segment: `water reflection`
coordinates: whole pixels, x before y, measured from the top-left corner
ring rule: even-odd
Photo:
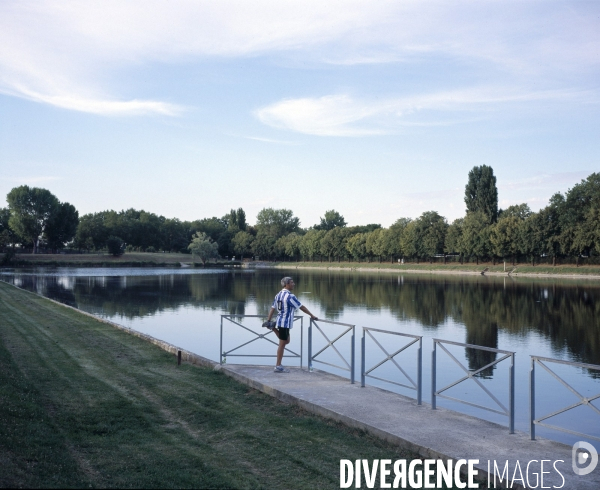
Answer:
[[[451,321],[465,326],[465,337],[456,341],[497,348],[499,334],[503,332],[513,337],[524,337],[532,331],[541,334],[550,342],[552,350],[560,352],[568,351],[568,359],[600,365],[600,287],[595,283],[570,282],[566,280],[538,280],[461,276],[374,275],[307,271],[293,271],[299,285],[296,292],[318,305],[326,318],[337,320],[349,307],[375,313],[386,309],[399,322],[418,323],[422,329],[434,335],[439,326]],[[205,274],[183,274],[104,276],[93,277],[28,274],[3,274],[3,278],[24,288],[81,308],[108,316],[118,316],[130,319],[148,316],[186,306],[245,315],[249,303],[255,303],[257,312],[266,312],[278,287],[278,281],[283,272],[276,270],[260,270],[253,273],[239,271]],[[470,369],[478,369],[496,360],[496,353],[465,349]],[[479,376],[491,377],[493,368],[487,368]]]

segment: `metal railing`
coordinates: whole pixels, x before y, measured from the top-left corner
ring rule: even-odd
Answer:
[[[421,406],[422,400],[422,336],[415,335],[371,328],[363,327],[363,334],[361,342],[361,386],[364,387],[366,377],[389,383],[416,391],[417,397],[417,404]],[[396,356],[404,351],[416,343],[418,343],[417,354],[417,382],[414,381],[394,358]],[[375,376],[370,373],[390,360],[412,385],[408,385],[387,379]],[[386,349],[375,337],[371,332],[375,332],[411,338],[410,342],[391,354]],[[368,370],[366,368],[366,335],[369,336],[386,356],[386,358],[376,364]]]
[[[355,381],[355,325],[348,324],[321,319],[317,320],[311,319],[308,331],[308,367],[311,372],[313,368],[313,362],[317,362],[350,372],[350,380],[353,385]],[[350,364],[340,352],[334,344],[340,339],[345,336],[349,332],[351,332],[351,341]],[[330,347],[333,349],[345,364],[345,366],[340,366],[316,359],[316,357],[326,351]],[[347,329],[331,341],[319,325],[319,323],[323,323],[345,327]],[[323,336],[328,344],[312,356],[313,332],[313,323],[316,328]]]
[[[432,401],[432,409],[436,409],[436,397],[440,397],[492,412],[507,416],[509,421],[508,425],[510,433],[514,433],[514,422],[515,418],[514,401],[514,375],[515,352],[508,351],[492,348],[438,339],[433,339],[432,366],[432,385],[431,389]],[[494,394],[485,387],[475,376],[487,369],[503,361],[510,357],[509,376],[509,396],[508,409],[503,405]],[[445,391],[468,379],[472,379],[502,410],[495,409],[469,402],[442,394]],[[452,345],[473,349],[503,354],[504,356],[476,370],[472,371],[463,365],[443,344]],[[436,347],[439,345],[448,355],[467,375],[439,390],[436,390]]]
[[[234,318],[256,318],[264,321],[266,317],[259,315],[221,315],[220,338],[220,364],[225,364],[227,356],[234,357],[276,357],[276,354],[248,354],[232,353],[250,344],[259,340],[264,340],[272,344],[277,347],[279,345],[278,341],[274,341],[266,336],[273,334],[272,330],[264,328],[260,326],[261,331],[257,332],[239,322],[235,321]],[[252,339],[234,348],[227,351],[223,351],[223,330],[224,320],[228,321],[255,335]],[[293,322],[300,320],[300,353],[295,352],[285,347],[284,357],[300,359],[300,367],[303,366],[303,316],[295,316]],[[289,351],[290,355],[286,356],[285,353]]]
[[[542,422],[552,417],[568,411],[580,406],[588,406],[595,412],[600,415],[600,410],[591,403],[592,401],[600,398],[600,393],[591,397],[585,397],[575,390],[570,384],[565,381],[547,366],[543,362],[553,363],[593,370],[600,371],[600,365],[586,364],[567,361],[537,356],[531,356],[530,383],[530,438],[535,441],[535,426],[539,425],[547,428],[593,439],[600,441],[600,437],[589,435],[552,425],[543,423]],[[560,383],[580,399],[578,402],[537,419],[535,419],[535,369],[536,363],[543,368]]]

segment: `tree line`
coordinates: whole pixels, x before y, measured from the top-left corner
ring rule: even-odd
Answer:
[[[195,253],[203,260],[213,257],[256,257],[267,260],[356,261],[410,260],[419,261],[448,260],[502,260],[513,261],[527,259],[533,264],[538,257],[548,257],[555,264],[557,259],[569,258],[579,262],[580,257],[600,256],[600,173],[594,173],[564,193],[555,193],[545,208],[533,213],[526,203],[499,209],[496,178],[491,167],[483,165],[469,171],[465,194],[466,215],[450,223],[436,211],[426,211],[416,219],[400,218],[388,228],[375,224],[349,227],[343,216],[335,210],[326,211],[319,223],[304,229],[291,210],[267,208],[260,211],[253,226],[249,225],[243,208],[233,209],[221,218],[214,217],[191,221],[171,219],[141,210],[105,211],[78,216],[77,210],[69,203],[62,203],[47,190],[22,186],[11,190],[7,197],[8,207],[0,210],[0,245],[19,245],[37,251],[40,247],[55,251],[65,247],[81,251],[113,250],[115,254],[127,251],[155,251]]]

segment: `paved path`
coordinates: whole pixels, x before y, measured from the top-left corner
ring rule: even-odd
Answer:
[[[312,412],[367,431],[377,436],[398,444],[426,458],[438,459],[479,459],[480,477],[487,481],[488,460],[493,468],[494,459],[502,469],[508,460],[511,479],[518,460],[525,479],[528,461],[539,460],[530,465],[530,485],[534,488],[539,485],[533,472],[540,473],[540,460],[551,460],[544,464],[544,487],[572,490],[600,490],[600,466],[588,476],[576,476],[572,470],[571,446],[540,438],[532,442],[527,434],[519,431],[511,435],[506,427],[442,408],[433,411],[427,403],[419,407],[413,399],[374,387],[361,388],[359,383],[352,385],[348,380],[320,371],[311,372],[292,368],[290,374],[276,374],[271,367],[227,365],[221,367],[226,374],[248,385],[288,403],[294,403]],[[555,464],[565,480],[552,467],[553,461],[564,460]],[[520,488],[520,481],[515,481],[512,488]]]

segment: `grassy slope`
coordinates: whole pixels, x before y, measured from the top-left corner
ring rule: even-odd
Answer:
[[[188,365],[177,367],[174,357],[154,346],[102,323],[0,282],[0,482],[0,486],[53,487],[136,487],[339,488],[339,458],[395,459],[411,457],[396,447],[340,425],[321,419],[248,388],[219,373]]]
[[[181,262],[188,263],[192,262],[192,255],[188,254],[174,253],[153,253],[131,252],[118,257],[115,257],[107,253],[75,254],[19,254],[14,258],[18,262],[41,264],[49,263],[68,266],[75,264],[80,265],[90,264],[117,265],[132,263],[140,263],[168,265],[179,265]]]
[[[369,263],[363,262],[334,262],[279,262],[274,264],[280,268],[311,267],[337,269],[358,270],[362,269],[385,270],[402,272],[407,271],[439,272],[458,273],[464,272],[477,273],[488,267],[488,272],[506,274],[502,263],[494,266],[490,263],[481,263],[477,265],[473,263],[463,264],[458,263],[440,264],[429,264],[428,262],[399,264],[387,262],[373,262]],[[547,265],[539,265],[533,266],[525,264],[518,264],[514,273],[516,276],[525,274],[530,275],[547,275],[551,274],[562,275],[591,275],[600,276],[600,266],[591,266],[559,265],[555,266]],[[511,271],[514,267],[507,263],[506,271]]]

